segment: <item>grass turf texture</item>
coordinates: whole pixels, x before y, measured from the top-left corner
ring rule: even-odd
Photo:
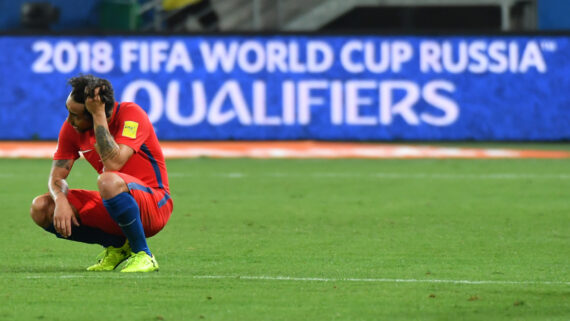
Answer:
[[[28,215],[30,200],[45,191],[51,160],[4,160],[0,161],[0,200],[4,224],[0,224],[0,284],[1,291],[0,320],[411,320],[566,320],[570,317],[569,252],[570,219],[568,160],[286,160],[200,159],[168,161],[175,211],[166,229],[148,241],[162,269],[158,273],[130,275],[84,272],[100,251],[100,247],[57,239],[34,225]],[[95,188],[96,175],[84,161],[78,161],[68,181],[72,188]],[[446,282],[455,280],[488,281],[492,283],[474,284]],[[275,277],[300,278],[283,281]]]

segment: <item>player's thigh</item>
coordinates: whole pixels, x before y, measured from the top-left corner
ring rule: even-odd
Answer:
[[[172,203],[169,199],[169,195],[165,197],[165,191],[161,189],[157,189],[146,186],[144,182],[135,177],[122,173],[118,173],[123,179],[127,185],[130,193],[138,204],[140,211],[141,219],[146,236],[152,236],[159,232],[164,227],[170,216],[172,207]]]
[[[79,218],[80,224],[97,228],[111,234],[119,235],[123,235],[122,231],[116,222],[111,217],[108,213],[103,203],[103,201],[98,191],[85,190],[79,189],[71,189],[68,193],[68,199],[72,206],[77,210],[77,214]]]
[[[160,203],[161,197],[161,190],[153,189],[153,193],[151,193],[139,190],[131,190],[130,192],[138,203],[140,211],[142,223],[147,237],[157,234],[166,224],[170,216],[169,206],[164,205],[163,207]]]

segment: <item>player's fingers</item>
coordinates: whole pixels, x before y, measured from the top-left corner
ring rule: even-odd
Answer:
[[[63,235],[62,226],[61,221],[57,219],[55,220],[54,221],[54,227],[57,233],[61,235]]]
[[[63,232],[62,236],[66,237],[66,238],[70,236],[71,232],[71,220],[67,220],[64,224],[63,228]]]
[[[65,225],[64,220],[60,219],[57,220],[56,230],[61,236],[66,237],[65,230]]]
[[[98,102],[99,102],[103,101],[101,99],[100,93],[99,95],[99,90],[97,90],[97,92],[94,97],[94,100]]]
[[[76,216],[74,216],[76,215],[72,216],[72,222],[74,226],[80,226],[80,224]]]
[[[93,95],[93,88],[89,87],[91,86],[86,86],[84,90],[84,92],[87,98],[92,97]]]

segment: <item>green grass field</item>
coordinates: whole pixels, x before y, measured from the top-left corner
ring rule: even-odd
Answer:
[[[0,284],[1,291],[0,320],[392,320],[570,320],[570,160],[281,160],[213,159],[168,160],[175,210],[168,226],[148,242],[162,269],[156,274],[85,273],[84,268],[93,263],[100,247],[58,239],[35,226],[29,217],[29,204],[34,196],[45,192],[51,160],[5,160],[0,160],[0,200],[3,222],[0,226]],[[83,161],[77,163],[69,180],[71,187],[94,189],[96,177],[94,171]]]

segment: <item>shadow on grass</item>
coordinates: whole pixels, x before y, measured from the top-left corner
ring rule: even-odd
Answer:
[[[26,279],[32,280],[37,279],[98,279],[105,280],[110,278],[115,279],[123,279],[127,280],[132,279],[160,279],[167,275],[163,273],[120,273],[120,268],[118,268],[113,271],[100,271],[96,272],[92,271],[87,271],[84,267],[68,266],[63,267],[51,265],[52,266],[14,266],[4,267],[0,269],[0,280],[7,282]]]

